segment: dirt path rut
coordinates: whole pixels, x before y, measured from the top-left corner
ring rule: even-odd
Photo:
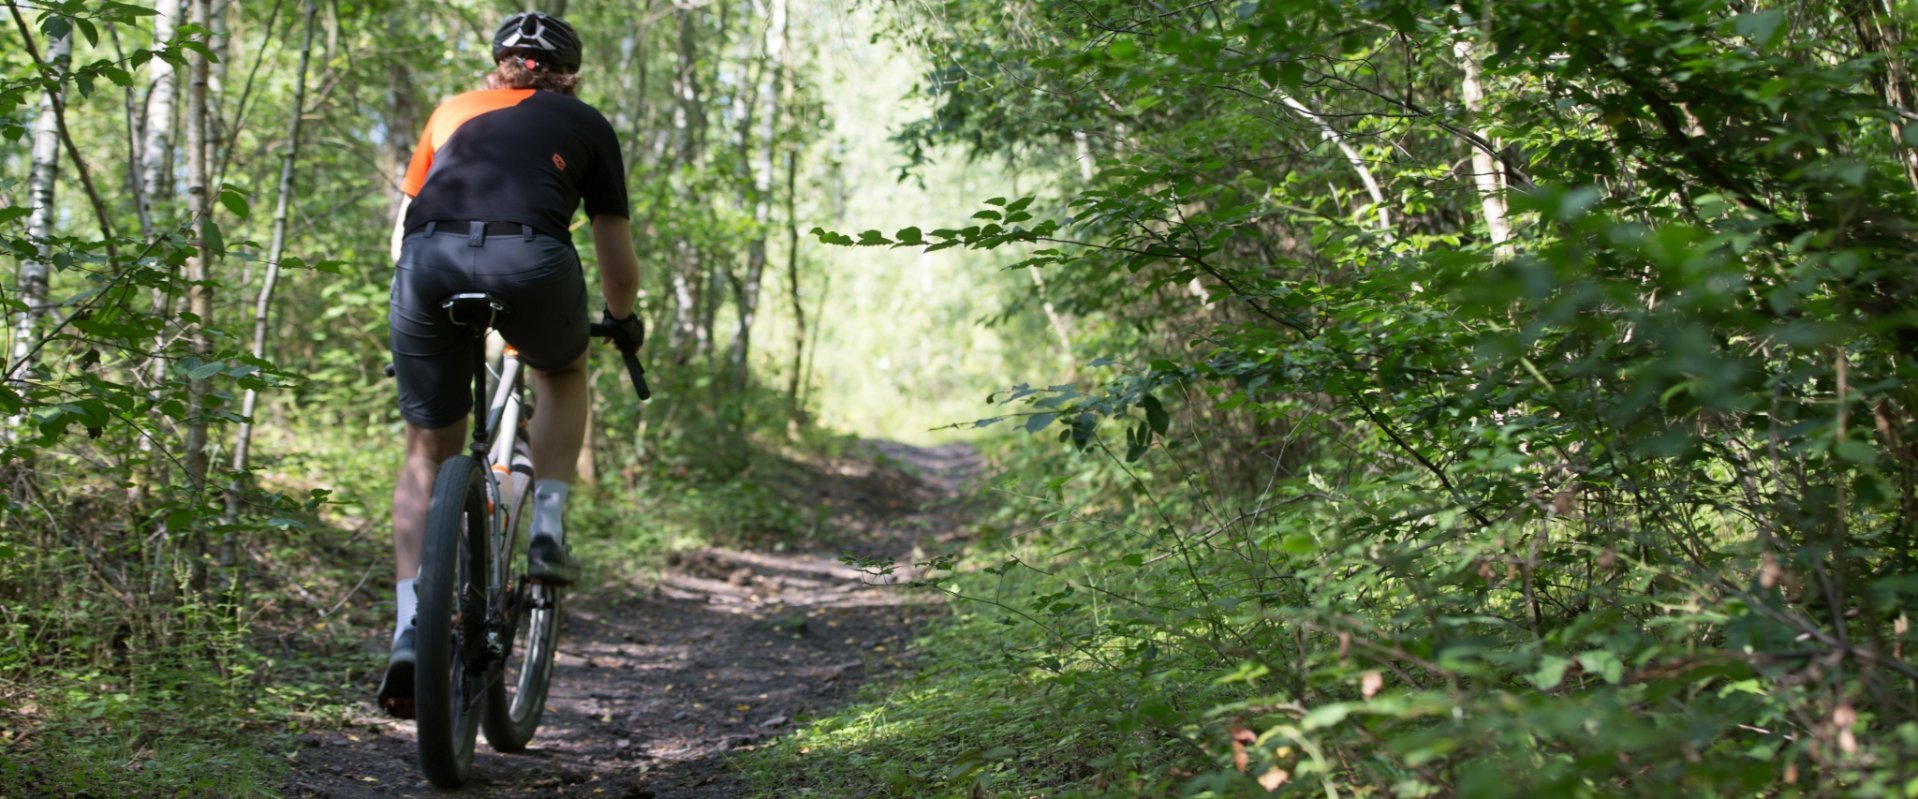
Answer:
[[[545,721],[528,751],[508,756],[479,745],[472,782],[459,793],[475,797],[583,797],[709,799],[749,795],[725,760],[740,748],[759,745],[800,721],[846,702],[855,686],[891,670],[910,668],[912,628],[931,611],[915,593],[898,590],[838,562],[838,552],[789,553],[706,548],[678,556],[661,582],[644,585],[615,584],[576,592],[567,605],[559,660]],[[962,445],[922,448],[887,442],[867,442],[855,457],[833,460],[779,491],[796,500],[829,507],[836,540],[857,552],[910,563],[918,546],[959,535],[962,511],[956,500],[979,469],[977,454]],[[281,790],[288,797],[396,798],[439,794],[418,775],[412,723],[385,719],[368,702],[350,725],[307,735]]]

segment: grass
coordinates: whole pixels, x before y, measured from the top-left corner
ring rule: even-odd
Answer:
[[[129,672],[41,670],[22,682],[36,686],[32,693],[9,697],[10,709],[0,712],[0,797],[54,796],[119,797],[270,797],[284,765],[274,753],[287,743],[282,709],[270,701],[254,707],[239,684],[248,676],[229,669],[224,679],[197,654],[174,653]]]
[[[910,675],[866,686],[851,706],[806,722],[792,734],[745,755],[739,763],[750,783],[765,796],[950,799],[1172,795],[1189,774],[1176,768],[1178,759],[1204,753],[1181,744],[1200,732],[1166,727],[1179,714],[1172,703],[1199,699],[1208,686],[1166,683],[1177,671],[1134,672],[1037,665],[1059,653],[1040,642],[1042,637],[993,609],[960,602],[961,611],[938,622],[913,645],[923,654],[918,670]],[[975,573],[960,582],[976,591],[995,578]]]

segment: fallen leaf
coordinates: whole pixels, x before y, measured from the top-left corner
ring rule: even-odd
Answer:
[[[1289,779],[1289,773],[1275,766],[1269,769],[1258,778],[1258,783],[1269,792],[1274,792]]]

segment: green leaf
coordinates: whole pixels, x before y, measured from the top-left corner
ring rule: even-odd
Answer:
[[[41,29],[50,42],[65,38],[71,34],[72,26],[71,21],[68,17],[57,15],[49,15],[41,22]]]
[[[1040,413],[1027,417],[1024,427],[1028,433],[1035,433],[1050,425],[1058,417],[1057,413],[1045,412],[1047,413]]]
[[[1606,682],[1615,685],[1621,683],[1623,676],[1623,664],[1618,655],[1608,650],[1589,650],[1577,656],[1577,661],[1585,671],[1601,676]]]
[[[1132,38],[1123,36],[1114,40],[1107,48],[1108,55],[1115,60],[1126,61],[1135,58],[1139,52],[1139,48]]]
[[[1296,532],[1285,535],[1278,548],[1284,553],[1298,555],[1305,555],[1314,553],[1319,550],[1319,544],[1315,537],[1309,533],[1303,532]]]
[[[155,9],[108,0],[101,8],[101,15],[117,21],[131,22],[142,16],[158,15],[159,11]]]
[[[209,251],[218,254],[225,254],[225,244],[222,232],[218,225],[209,218],[202,221],[202,236]]]
[[[250,218],[250,206],[244,195],[229,186],[223,186],[219,193],[219,202],[239,218],[244,220]]]
[[[821,243],[839,246],[850,246],[855,244],[854,239],[843,234],[827,230],[821,227],[815,227],[810,231]]]
[[[1303,86],[1306,72],[1304,64],[1295,60],[1278,65],[1278,76],[1280,84],[1289,90],[1296,91]]]
[[[189,379],[195,381],[202,381],[221,373],[227,368],[224,362],[215,361],[199,365],[188,372]]]
[[[1868,442],[1851,438],[1837,441],[1833,448],[1834,454],[1841,459],[1859,465],[1874,465],[1877,460],[1877,450]]]
[[[1562,682],[1564,674],[1572,662],[1568,658],[1546,655],[1541,660],[1540,667],[1532,674],[1528,678],[1531,683],[1540,690],[1552,690]]]
[[[873,229],[862,232],[857,242],[857,246],[879,246],[894,243],[889,239],[879,230]]]
[[[1769,49],[1777,44],[1783,32],[1783,24],[1786,20],[1785,11],[1778,9],[1772,9],[1763,11],[1741,14],[1732,18],[1733,27],[1735,32],[1750,39],[1761,49]]]
[[[1147,420],[1151,430],[1159,435],[1164,436],[1169,428],[1169,415],[1157,399],[1149,393],[1141,396],[1141,404],[1147,414]]]
[[[1301,721],[1301,726],[1308,730],[1317,729],[1332,726],[1342,721],[1357,707],[1357,703],[1342,702],[1318,706],[1306,714]]]
[[[997,211],[987,209],[978,211],[971,217],[977,219],[998,220],[1002,218],[1001,214]]]
[[[921,245],[925,243],[922,232],[919,227],[907,227],[895,232],[894,237],[898,246]]]

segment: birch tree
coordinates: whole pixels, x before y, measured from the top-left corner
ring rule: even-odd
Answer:
[[[148,241],[154,237],[153,220],[155,203],[171,193],[172,142],[174,129],[176,72],[172,63],[165,58],[153,58],[147,64],[149,87],[143,119],[143,130],[139,176],[142,234]],[[158,0],[154,6],[155,10],[153,39],[156,46],[161,46],[173,37],[182,8],[182,0]]]
[[[15,326],[12,356],[9,365],[11,375],[22,375],[30,368],[39,341],[41,324],[46,314],[52,253],[48,240],[53,231],[60,144],[59,104],[63,87],[55,86],[44,93],[32,130],[31,161],[28,186],[29,207],[28,237],[36,243],[37,257],[22,259],[19,267],[18,298],[24,307]],[[51,36],[48,46],[48,61],[52,72],[63,74],[71,62],[72,37],[70,29],[58,29],[57,35]]]
[[[202,359],[211,353],[211,342],[206,327],[212,322],[213,289],[209,274],[212,251],[206,236],[211,227],[208,179],[208,145],[210,129],[209,88],[210,60],[204,52],[196,50],[188,59],[189,74],[186,116],[188,217],[197,228],[193,254],[186,263],[187,295],[186,343],[192,356]],[[195,498],[203,497],[210,463],[207,395],[210,387],[206,378],[192,378],[189,383],[183,465],[189,488]],[[189,554],[193,557],[192,582],[196,589],[206,588],[205,556],[206,546],[204,531],[196,525],[191,535]],[[189,0],[193,23],[205,28],[211,9],[211,0]]]

